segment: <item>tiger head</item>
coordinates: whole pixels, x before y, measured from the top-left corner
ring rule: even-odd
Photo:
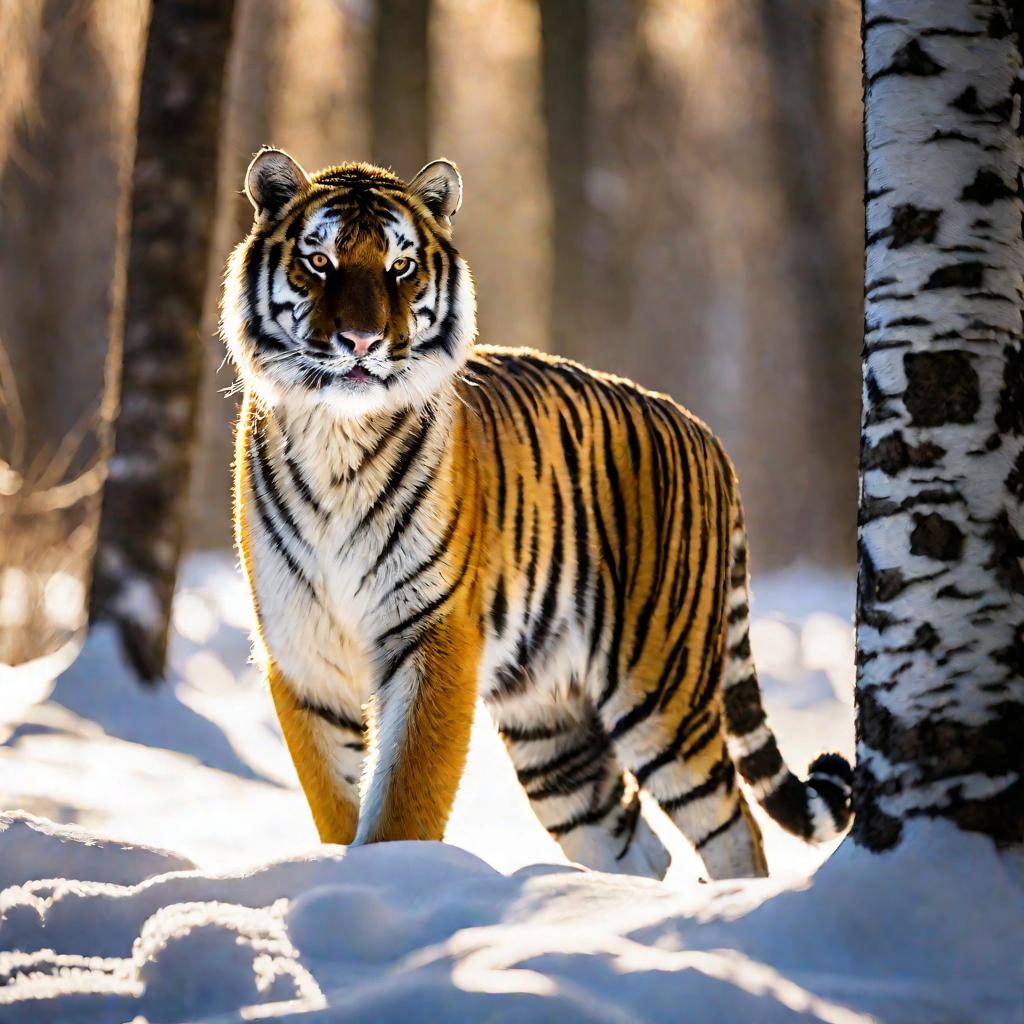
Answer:
[[[346,418],[423,404],[441,391],[466,360],[475,334],[475,300],[470,272],[451,242],[451,221],[461,204],[461,178],[455,165],[443,159],[428,163],[408,185],[388,171],[361,163],[344,164],[309,175],[288,155],[277,149],[264,149],[250,163],[244,188],[256,211],[253,229],[231,256],[226,279],[221,330],[245,383],[269,404],[321,405]]]

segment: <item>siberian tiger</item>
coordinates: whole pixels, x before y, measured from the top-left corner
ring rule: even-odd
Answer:
[[[571,860],[596,869],[663,877],[669,856],[640,813],[639,790],[647,790],[700,852],[710,877],[760,875],[766,870],[760,835],[738,783],[737,771],[772,817],[809,842],[830,839],[848,824],[852,772],[838,754],[818,758],[804,783],[786,768],[763,712],[748,636],[747,546],[733,468],[711,430],[667,397],[569,361],[529,351],[475,346],[475,299],[470,273],[451,241],[451,221],[461,203],[461,176],[445,159],[428,164],[408,185],[384,169],[351,162],[309,175],[284,152],[268,148],[253,158],[245,186],[256,213],[253,229],[229,260],[223,308],[223,333],[246,388],[236,453],[236,536],[259,620],[256,642],[286,741],[323,841],[343,844],[441,837],[463,771],[477,696],[485,700],[535,812]]]

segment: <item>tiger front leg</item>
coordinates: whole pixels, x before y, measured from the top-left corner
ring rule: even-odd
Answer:
[[[367,843],[402,840],[441,840],[466,762],[475,707],[480,638],[454,618],[431,625],[388,654],[370,706],[371,773],[359,819],[356,843]]]
[[[364,727],[358,705],[351,707],[348,714],[339,707],[329,707],[301,699],[294,684],[288,680],[275,662],[268,666],[268,680],[282,732],[312,813],[321,841],[325,843],[350,844],[355,837],[359,811],[359,780],[365,755]]]

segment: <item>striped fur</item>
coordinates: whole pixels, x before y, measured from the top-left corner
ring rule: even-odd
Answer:
[[[640,814],[639,791],[649,791],[695,845],[713,877],[761,874],[765,869],[761,841],[736,775],[781,825],[813,842],[843,830],[849,818],[850,767],[835,754],[816,760],[806,784],[787,770],[765,719],[749,647],[746,542],[733,468],[709,428],[667,398],[620,379],[531,351],[473,346],[475,315],[469,272],[450,241],[450,222],[461,185],[451,165],[431,165],[408,186],[379,169],[349,164],[310,178],[272,156],[269,183],[249,180],[258,215],[254,230],[233,256],[225,292],[224,332],[247,387],[237,452],[237,536],[259,616],[258,644],[293,758],[324,841],[342,842],[441,837],[463,767],[476,696],[489,706],[537,817],[575,861],[606,870],[663,876],[669,857]],[[309,324],[380,333],[379,349],[362,359],[371,376],[348,372],[362,360]],[[331,258],[323,282],[298,267],[308,237]],[[402,251],[417,260],[409,280],[397,283],[388,268]]]

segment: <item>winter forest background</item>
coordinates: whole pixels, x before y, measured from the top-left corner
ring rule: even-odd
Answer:
[[[1024,1024],[1024,797],[1020,753],[1024,724],[1024,6],[1008,0],[257,0],[0,0],[0,1024],[270,1020],[773,1021]],[[699,884],[699,858],[645,793],[644,814],[674,857],[665,883],[580,870],[538,824],[482,706],[445,843],[322,846],[248,646],[252,612],[231,546],[232,427],[240,396],[216,329],[223,263],[253,222],[242,179],[251,155],[266,143],[287,149],[309,170],[356,158],[390,165],[404,178],[442,154],[459,164],[466,189],[453,236],[476,277],[481,341],[555,351],[670,394],[710,423],[737,465],[752,548],[751,642],[772,726],[793,769],[832,749],[855,761],[853,833],[817,849],[784,833],[757,807],[772,878]]]

